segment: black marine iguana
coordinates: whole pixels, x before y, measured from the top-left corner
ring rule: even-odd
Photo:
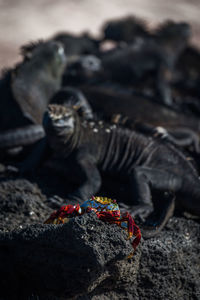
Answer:
[[[200,141],[199,137],[197,133],[191,129],[186,127],[174,128],[168,129],[161,126],[153,126],[150,124],[143,122],[134,121],[134,120],[126,116],[124,116],[120,114],[113,114],[110,122],[114,124],[128,128],[142,134],[167,141],[170,142],[176,146],[182,147],[186,149],[186,150],[190,148],[190,151],[192,147],[194,153],[200,153]]]
[[[101,185],[101,176],[99,171],[105,171],[109,173],[127,178],[130,182],[130,187],[132,190],[133,201],[130,212],[134,215],[147,216],[153,209],[151,198],[151,190],[171,191],[177,194],[177,203],[184,209],[196,215],[200,215],[200,182],[197,172],[192,165],[183,154],[169,143],[163,143],[136,133],[127,129],[102,125],[102,123],[89,122],[81,119],[73,109],[58,105],[49,105],[48,111],[44,114],[44,125],[47,137],[47,141],[51,149],[60,157],[66,160],[66,168],[69,172],[69,176],[77,179],[80,185],[73,194],[68,195],[68,199],[83,200],[87,199],[98,191]],[[162,220],[160,224],[154,224],[154,231],[149,235],[155,235],[164,225],[173,213],[174,207],[174,199],[172,199],[162,215]]]
[[[24,60],[15,67],[14,69],[8,70],[0,81],[0,91],[1,95],[0,106],[0,149],[4,149],[31,144],[35,142],[44,136],[44,131],[42,127],[42,118],[45,110],[55,92],[60,88],[62,76],[66,63],[66,58],[62,44],[54,41],[47,42],[41,42],[22,47],[22,52]]]
[[[200,123],[198,118],[190,113],[186,114],[172,110],[172,108],[165,107],[159,103],[156,103],[146,97],[135,94],[131,90],[125,89],[122,87],[99,85],[90,86],[90,85],[81,86],[81,89],[86,96],[88,102],[91,106],[94,113],[98,113],[99,116],[108,122],[117,123],[131,129],[146,135],[155,135],[159,137],[164,138],[178,146],[183,147],[193,153],[199,153],[200,149],[199,144]]]
[[[144,86],[144,83],[150,82],[154,85],[159,98],[162,103],[169,106],[173,105],[172,97],[170,87],[173,77],[176,62],[181,53],[187,45],[191,33],[190,26],[185,23],[176,23],[171,21],[163,24],[153,37],[143,37],[121,48],[117,48],[110,52],[104,54],[102,58],[103,74],[104,78],[122,83],[136,86],[140,85]]]

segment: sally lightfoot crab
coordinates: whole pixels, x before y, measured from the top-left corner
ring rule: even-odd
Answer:
[[[139,243],[141,238],[141,233],[139,227],[135,223],[131,216],[128,212],[121,213],[118,205],[116,201],[105,197],[93,197],[86,201],[81,205],[78,204],[74,205],[65,205],[60,207],[60,209],[52,213],[50,217],[45,221],[45,224],[63,224],[69,221],[69,217],[70,218],[83,215],[85,213],[89,213],[92,211],[94,211],[99,219],[105,222],[112,224],[116,224],[128,232],[128,240],[134,236],[135,236],[134,240],[132,241],[132,245],[135,250]]]

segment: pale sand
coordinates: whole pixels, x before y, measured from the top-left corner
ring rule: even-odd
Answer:
[[[115,17],[124,16],[128,14],[133,14],[148,21],[150,27],[166,19],[181,20],[190,22],[193,26],[194,33],[193,42],[198,43],[200,34],[200,19],[199,15],[200,9],[200,0],[166,0],[168,1],[160,0],[97,0],[36,0],[29,1],[21,0],[0,0],[0,68],[7,66],[11,66],[20,59],[18,54],[20,46],[30,41],[36,40],[40,38],[47,38],[59,31],[70,31],[76,33],[85,31],[89,31],[94,34],[99,34],[102,25],[105,20]]]

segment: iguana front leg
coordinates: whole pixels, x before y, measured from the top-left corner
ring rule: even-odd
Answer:
[[[68,194],[67,197],[70,200],[77,200],[78,202],[89,199],[92,195],[95,195],[98,191],[101,185],[101,177],[96,165],[93,157],[89,155],[85,156],[80,156],[79,154],[75,156],[75,160],[71,161],[72,165],[72,170],[74,178],[75,176],[76,183],[78,180],[79,184],[79,185],[77,189],[72,193]]]
[[[19,165],[19,172],[22,174],[29,172],[27,173],[33,173],[39,166],[45,156],[48,156],[48,149],[47,145],[46,136],[39,141],[36,143],[35,144],[30,153]]]
[[[158,191],[166,191],[177,192],[180,190],[182,183],[182,179],[174,174],[165,170],[156,169],[148,167],[136,167],[131,177],[131,184],[133,195],[134,200],[133,205],[131,209],[131,213],[133,216],[138,215],[143,219],[153,211],[153,207],[151,199],[151,189],[154,189]],[[165,218],[165,214],[168,214],[167,209],[163,214],[163,218]],[[163,206],[164,208],[164,203]]]

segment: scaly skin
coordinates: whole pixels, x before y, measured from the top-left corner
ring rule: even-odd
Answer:
[[[114,87],[96,85],[94,86],[82,86],[81,89],[84,93],[94,112],[95,112],[103,116],[105,120],[117,123],[137,132],[150,136],[156,135],[162,137],[179,146],[187,149],[192,146],[192,151],[199,153],[199,140],[200,124],[199,119],[195,116],[184,114],[181,112],[175,111],[170,108],[164,107],[160,104],[154,102],[146,97],[132,94],[131,92],[121,87],[117,89]],[[159,129],[163,127],[168,136],[160,134]]]
[[[45,136],[44,128],[40,125],[26,125],[28,126],[21,127],[16,129],[4,131],[3,133],[0,133],[0,149],[13,148],[13,147],[24,146],[32,144],[36,142]]]

